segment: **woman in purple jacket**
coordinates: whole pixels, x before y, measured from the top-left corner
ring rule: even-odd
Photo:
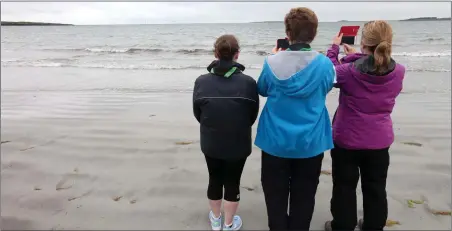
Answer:
[[[388,211],[386,188],[387,174],[390,160],[389,149],[394,140],[393,124],[391,114],[394,107],[396,98],[402,90],[402,84],[406,69],[391,58],[392,36],[392,27],[386,21],[372,21],[365,24],[362,31],[361,49],[362,53],[358,53],[350,46],[344,44],[345,57],[338,61],[339,47],[342,35],[336,36],[331,47],[326,54],[334,64],[336,71],[336,87],[340,89],[339,105],[333,120],[333,138],[335,147],[331,150],[332,164],[333,190],[330,209],[333,217],[332,221],[325,222],[325,230],[354,230],[357,224],[357,208],[356,189],[360,175],[362,188],[364,216],[359,222],[360,230],[383,230],[386,223]]]

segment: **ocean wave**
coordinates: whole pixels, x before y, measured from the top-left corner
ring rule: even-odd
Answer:
[[[259,56],[267,56],[271,54],[270,52],[259,50],[255,51],[255,53]]]
[[[126,48],[122,49],[104,48],[85,48],[84,51],[86,51],[96,53],[155,53],[162,52],[165,50],[154,48],[156,49],[144,48]]]
[[[76,51],[80,52],[101,53],[125,53],[129,54],[142,53],[173,53],[189,55],[213,55],[213,49],[203,49],[199,48],[187,49],[175,49],[177,50],[154,48],[72,48],[70,49],[49,49],[55,51]],[[399,56],[422,57],[451,57],[451,51],[437,52],[430,52],[393,52],[392,56]],[[254,54],[260,56],[265,56],[270,55],[270,50],[259,50],[251,49],[249,50],[244,50],[241,52]],[[316,50],[321,50],[320,48]]]
[[[406,71],[411,72],[451,72],[451,70],[442,68],[438,69],[430,68],[421,68],[410,67],[406,68]]]
[[[391,54],[394,56],[401,56],[418,57],[450,57],[451,55],[451,51],[446,51],[448,52],[395,52]]]
[[[207,65],[157,65],[153,64],[145,65],[125,65],[101,64],[73,64],[57,62],[18,62],[14,63],[8,62],[2,62],[2,66],[7,66],[30,67],[63,67],[82,68],[105,69],[130,70],[173,70],[196,69],[203,69],[207,68]],[[260,69],[262,65],[249,65],[245,67],[248,69]]]
[[[2,59],[1,62],[4,63],[11,63],[23,61],[20,59],[15,59],[11,58],[13,59]]]
[[[450,51],[448,52],[396,52],[392,53],[393,56],[397,56],[414,57],[449,57],[451,56],[451,52]],[[267,51],[258,50],[254,52],[259,56],[266,56],[271,54],[271,53]],[[320,52],[322,52],[326,53],[326,51],[317,50]],[[340,54],[345,55],[341,50]]]
[[[184,49],[180,49],[175,51],[176,53],[189,54],[203,54],[212,55],[213,53],[213,49]]]
[[[144,48],[94,48],[62,48],[60,49],[45,49],[43,50],[52,51],[61,51],[66,52],[71,51],[80,52],[101,53],[155,53],[164,51],[163,49],[159,49],[155,48],[156,49]]]
[[[422,39],[419,41],[424,42],[428,42],[439,41],[443,41],[446,39],[442,38],[428,38],[426,39]]]
[[[206,69],[208,65],[158,65],[154,64],[142,65],[124,65],[102,64],[71,64],[59,62],[4,62],[2,59],[2,66],[33,67],[47,67],[78,68],[101,69],[129,70],[184,70],[191,69],[195,70]],[[451,72],[451,70],[442,68],[426,68],[408,67],[406,71],[413,72]],[[261,64],[253,64],[249,65],[245,65],[247,69],[256,70],[263,68]]]
[[[130,54],[139,53],[151,53],[170,52],[186,54],[212,54],[214,50],[202,49],[185,49],[171,50],[156,48],[73,48],[67,49],[63,48],[61,49],[46,49],[44,50],[51,51],[61,51],[65,52],[72,51],[78,52],[101,53],[126,53]]]

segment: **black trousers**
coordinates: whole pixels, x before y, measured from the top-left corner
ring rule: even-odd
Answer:
[[[223,199],[227,201],[236,202],[240,201],[240,183],[241,177],[246,160],[246,158],[237,160],[227,160],[214,158],[205,156],[209,173],[209,182],[208,186],[207,195],[208,199],[213,200],[219,200]],[[224,199],[223,196],[223,186],[224,188]]]
[[[331,150],[332,164],[333,190],[330,209],[333,217],[332,226],[332,230],[354,230],[357,224],[357,207],[356,188],[361,174],[361,185],[363,197],[364,222],[362,228],[364,230],[382,230],[385,226],[388,214],[388,207],[386,189],[386,182],[388,169],[390,160],[389,153],[389,148],[374,150],[348,150],[335,145],[335,148]]]
[[[262,158],[261,179],[266,203],[268,218],[268,225],[270,230],[309,230],[315,204],[315,196],[319,182],[323,157],[323,153],[315,157],[303,159],[296,159],[282,158],[270,155],[262,151]]]

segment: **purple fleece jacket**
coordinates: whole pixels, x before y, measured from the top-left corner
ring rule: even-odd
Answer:
[[[362,54],[352,54],[344,57],[338,62],[339,46],[334,44],[328,51],[327,55],[335,66],[337,83],[334,86],[340,89],[339,104],[333,123],[333,139],[335,144],[343,148],[355,150],[380,149],[387,148],[394,142],[394,136],[393,125],[391,115],[395,104],[395,100],[401,91],[405,72],[405,67],[397,63],[392,71],[383,76],[378,76],[370,74],[366,69],[354,63],[361,59],[365,59],[369,56]]]

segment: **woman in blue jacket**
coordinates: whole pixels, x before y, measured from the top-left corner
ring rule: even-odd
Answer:
[[[330,60],[324,55],[312,50],[309,44],[314,40],[317,31],[318,19],[314,12],[307,8],[293,8],[285,17],[285,29],[290,45],[286,51],[273,51],[277,54],[269,56],[265,60],[262,72],[258,80],[258,94],[268,98],[260,117],[255,143],[262,151],[262,161],[261,178],[267,209],[269,230],[309,230],[315,203],[315,196],[319,180],[324,152],[333,147],[331,124],[325,103],[327,94],[333,87],[335,76],[334,66]]]

